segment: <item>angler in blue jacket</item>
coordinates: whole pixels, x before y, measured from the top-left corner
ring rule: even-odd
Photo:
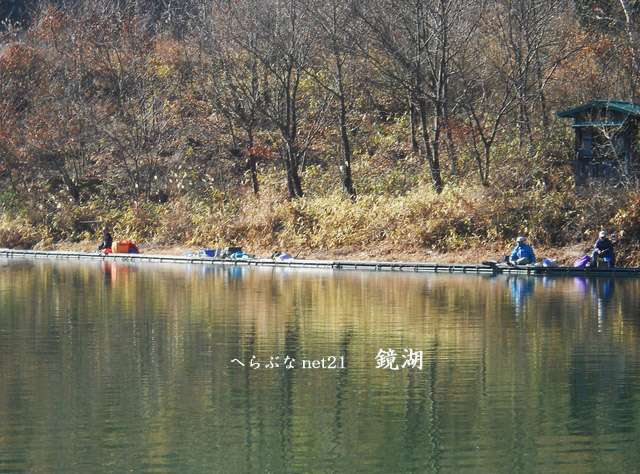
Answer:
[[[529,245],[525,244],[525,238],[521,236],[517,238],[517,244],[509,258],[510,263],[514,265],[524,265],[531,264],[535,263],[535,255],[532,248]]]

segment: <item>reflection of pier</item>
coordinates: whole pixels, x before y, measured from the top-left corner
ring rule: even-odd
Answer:
[[[68,252],[0,249],[0,257],[20,257],[70,259],[76,260],[87,259],[106,261],[151,262],[162,263],[184,263],[208,265],[233,266],[268,266],[284,268],[317,268],[355,270],[418,272],[443,273],[544,275],[549,276],[556,275],[585,276],[589,275],[600,276],[640,276],[640,268],[585,268],[563,267],[545,267],[529,266],[515,267],[499,264],[457,264],[414,262],[387,262],[365,261],[291,259],[283,261],[263,258],[247,259],[217,258],[208,257],[134,254],[113,254],[105,255],[95,252]]]

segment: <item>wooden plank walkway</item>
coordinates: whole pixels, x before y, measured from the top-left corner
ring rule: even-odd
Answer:
[[[531,266],[513,267],[505,265],[473,264],[453,264],[414,262],[387,262],[365,261],[288,259],[283,261],[265,258],[243,259],[161,255],[139,254],[112,254],[106,255],[96,252],[71,252],[0,249],[0,257],[52,258],[57,259],[80,260],[86,259],[108,261],[148,262],[163,263],[180,263],[231,266],[266,266],[286,268],[317,268],[353,270],[388,271],[443,273],[486,274],[493,275],[500,274],[576,276],[596,275],[601,276],[640,276],[640,268],[584,268],[562,267],[541,267]]]

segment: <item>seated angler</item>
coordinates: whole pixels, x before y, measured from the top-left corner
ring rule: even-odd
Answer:
[[[599,235],[599,239],[596,241],[594,250],[591,256],[592,261],[592,265],[597,265],[598,258],[599,259],[609,258],[610,266],[614,267],[615,262],[615,258],[614,249],[613,243],[607,237],[606,231],[601,231]]]
[[[112,245],[112,237],[107,227],[103,227],[103,240],[102,244],[99,245],[98,250],[100,251],[108,249],[111,249]]]
[[[525,244],[525,238],[521,236],[517,238],[516,246],[513,251],[509,258],[509,263],[513,265],[524,265],[531,264],[535,263],[535,255],[532,248],[529,245]]]

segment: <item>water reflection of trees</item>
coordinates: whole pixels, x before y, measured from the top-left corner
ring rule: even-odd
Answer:
[[[639,415],[631,397],[638,388],[638,282],[634,280],[592,279],[494,278],[474,276],[311,271],[222,267],[101,264],[57,265],[38,262],[11,268],[11,277],[0,280],[0,413],[4,416],[18,407],[20,422],[44,428],[23,438],[45,437],[63,426],[63,420],[46,418],[23,399],[25,393],[44,393],[52,386],[67,387],[49,403],[64,413],[77,412],[76,423],[93,422],[92,435],[103,440],[118,434],[123,444],[142,446],[148,458],[160,463],[170,455],[205,459],[235,459],[231,470],[285,470],[308,461],[319,470],[345,470],[356,459],[370,457],[373,468],[396,470],[384,460],[403,460],[402,470],[455,469],[457,461],[452,454],[466,448],[477,469],[530,469],[532,452],[556,468],[563,466],[563,446],[610,431]],[[254,355],[263,363],[273,356],[314,359],[332,355],[345,357],[347,370],[256,370],[229,364],[232,358],[248,361]],[[380,348],[423,350],[424,370],[376,370],[374,357]],[[81,446],[106,457],[109,446],[86,441]],[[573,456],[574,465],[587,465],[589,457]],[[497,454],[490,460],[471,454],[490,451]],[[208,441],[206,447],[193,442],[195,434]],[[0,418],[0,425],[17,421]]]

